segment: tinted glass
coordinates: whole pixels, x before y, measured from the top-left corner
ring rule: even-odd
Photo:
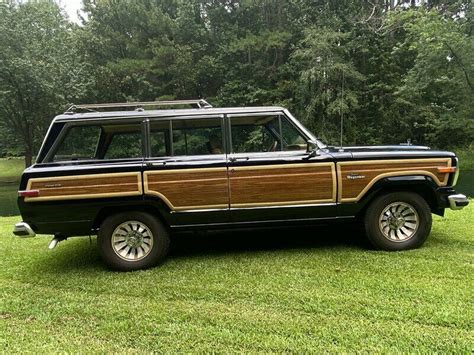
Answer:
[[[104,159],[115,159],[134,158],[138,158],[142,157],[142,153],[141,132],[140,131],[136,132],[118,133],[111,134],[111,141],[105,153]]]
[[[63,141],[58,148],[53,158],[53,161],[61,161],[80,160],[95,159],[97,145],[101,132],[101,126],[73,126],[68,131]]]
[[[138,124],[118,124],[96,125],[80,125],[70,127],[54,156],[53,161],[87,160],[92,159],[117,159],[138,158],[142,157],[142,141],[141,126]]]
[[[172,120],[173,142],[173,149],[174,155],[198,155],[223,154],[224,152],[222,141],[221,119],[216,118],[212,119],[207,118],[205,119],[179,120]]]
[[[151,121],[150,124],[150,135],[151,157],[159,157],[168,156],[172,155],[170,147],[169,139],[169,135],[170,121]]]
[[[237,117],[231,118],[232,142],[232,152],[237,153],[268,152],[281,150],[281,143],[279,135],[279,117],[274,115],[272,116],[263,116]]]
[[[287,118],[281,115],[281,130],[283,138],[283,150],[287,151],[300,150],[307,150],[306,140],[291,122],[289,122]]]

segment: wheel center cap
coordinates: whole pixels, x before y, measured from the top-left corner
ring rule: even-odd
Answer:
[[[400,217],[398,218],[397,219],[396,224],[398,228],[402,227],[403,226],[405,222],[404,218]]]
[[[389,225],[391,229],[398,229],[402,227],[405,223],[405,219],[403,217],[399,217],[391,216],[388,220]]]
[[[142,236],[135,232],[132,232],[128,237],[127,241],[127,245],[131,247],[137,247],[141,244],[142,240]]]

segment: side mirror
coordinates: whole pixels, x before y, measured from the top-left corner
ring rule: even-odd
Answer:
[[[319,147],[318,146],[316,142],[312,140],[308,140],[307,143],[307,152],[309,153],[307,159],[309,159],[316,156],[317,155],[317,151]]]
[[[318,147],[318,146],[316,142],[312,140],[308,140],[307,143],[307,151],[308,153],[311,152],[315,151]]]

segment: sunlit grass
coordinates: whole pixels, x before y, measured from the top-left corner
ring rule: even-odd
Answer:
[[[74,238],[62,243],[53,251],[47,249],[48,238],[20,239],[11,236],[12,225],[19,217],[0,218],[0,326],[0,348],[7,353],[28,351],[111,352],[177,351],[250,352],[390,351],[471,352],[474,344],[472,301],[474,236],[474,210],[472,206],[459,212],[448,211],[444,219],[436,217],[432,234],[423,248],[399,253],[378,252],[366,249],[366,243],[350,228],[313,228],[175,236],[173,253],[161,267],[132,273],[119,273],[106,270],[99,259],[95,239]]]
[[[21,174],[25,167],[25,163],[23,158],[14,158],[6,159],[0,158],[0,183],[10,182],[14,182],[19,181]]]

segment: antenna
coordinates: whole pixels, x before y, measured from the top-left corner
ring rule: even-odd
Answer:
[[[340,147],[339,151],[343,151],[343,129],[344,119],[343,112],[341,107],[342,105],[342,101],[344,97],[344,73],[341,68],[342,73],[341,94],[341,103],[339,107],[340,115]]]

